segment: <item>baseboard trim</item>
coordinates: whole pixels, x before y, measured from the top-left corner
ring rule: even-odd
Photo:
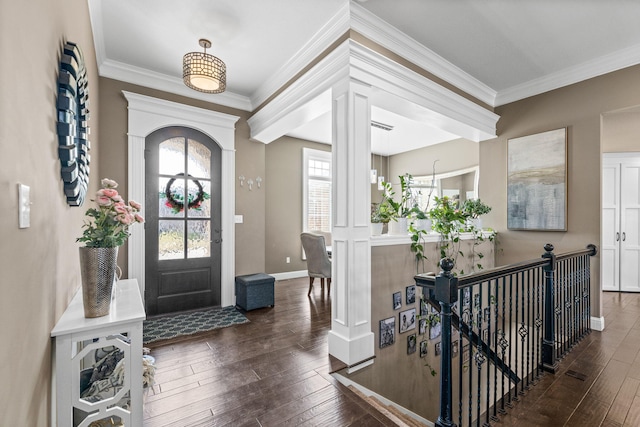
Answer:
[[[341,383],[346,386],[352,386],[362,393],[368,397],[373,396],[388,406],[393,406],[401,412],[414,419],[430,427],[434,427],[434,423],[397,404],[382,396],[372,391],[349,379],[338,373],[330,374]]]
[[[605,327],[605,322],[604,317],[594,317],[592,316],[590,320],[590,325],[592,330],[601,331],[603,331]]]
[[[285,280],[297,278],[306,277],[308,276],[308,271],[306,270],[301,270],[299,271],[294,271],[278,273],[270,273],[270,275],[274,277],[277,280]]]

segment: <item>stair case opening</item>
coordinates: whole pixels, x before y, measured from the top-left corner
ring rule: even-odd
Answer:
[[[590,257],[596,255],[596,247],[590,244],[586,249],[560,255],[553,254],[553,245],[547,244],[542,258],[459,277],[452,275],[453,261],[445,259],[441,261],[442,272],[437,276],[419,275],[415,277],[416,284],[423,288],[424,301],[439,313],[442,326],[442,347],[440,373],[440,413],[435,425],[488,426],[497,421],[537,383],[545,372],[555,372],[561,359],[590,332]]]

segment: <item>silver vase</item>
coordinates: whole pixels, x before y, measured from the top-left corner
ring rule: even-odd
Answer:
[[[80,247],[80,259],[83,299],[84,313],[86,318],[93,318],[108,315],[110,310],[112,292],[115,276],[118,251],[118,247],[108,248],[100,248]]]

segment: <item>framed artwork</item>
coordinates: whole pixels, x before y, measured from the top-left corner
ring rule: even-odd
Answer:
[[[415,303],[416,289],[416,285],[406,286],[406,304],[411,304]]]
[[[428,307],[427,302],[424,296],[420,300],[420,316],[424,316],[428,315],[429,311]]]
[[[532,135],[509,139],[507,145],[507,228],[513,230],[567,231],[567,128],[562,128]]]
[[[435,344],[435,356],[440,356],[441,354],[441,342],[439,342]]]
[[[467,363],[469,361],[470,357],[470,344],[464,344],[462,348],[462,351],[463,363]]]
[[[400,291],[393,293],[393,308],[394,310],[398,310],[400,309],[402,304],[401,301],[401,293]]]
[[[380,341],[379,346],[380,348],[384,348],[391,345],[395,343],[395,317],[391,317],[386,319],[380,320],[379,331],[379,337]]]
[[[419,329],[418,327],[419,332],[417,332],[421,335],[423,335],[426,333],[427,325],[427,319],[423,318],[422,317],[419,321]]]
[[[467,307],[470,306],[471,300],[471,288],[469,287],[467,287],[463,289],[463,293],[462,302],[463,307]]]
[[[424,340],[420,342],[419,347],[420,348],[419,355],[422,358],[426,357],[427,353],[428,343],[428,341]]]
[[[410,330],[415,329],[416,325],[416,308],[411,308],[413,309],[406,310],[399,313],[399,332],[401,333],[406,332]]]
[[[442,326],[440,322],[438,322],[430,327],[430,333],[429,338],[433,340],[434,339],[438,338],[441,334],[442,328]]]
[[[407,337],[407,354],[411,354],[416,352],[417,344],[416,346],[417,340],[416,334],[412,334]]]
[[[454,358],[458,356],[459,350],[459,341],[453,341],[452,344],[452,358]]]

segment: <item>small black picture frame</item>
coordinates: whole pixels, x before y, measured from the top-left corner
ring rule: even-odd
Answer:
[[[454,358],[458,356],[459,350],[459,341],[453,341],[452,344],[452,358]]]
[[[467,307],[470,305],[471,301],[471,291],[470,287],[467,287],[463,289],[462,307]]]
[[[436,323],[431,325],[430,329],[429,330],[429,339],[433,340],[441,336],[442,328],[440,321]]]
[[[399,291],[394,293],[393,294],[393,308],[394,310],[398,310],[401,308],[402,304],[401,292]]]
[[[418,330],[420,335],[424,335],[426,333],[427,329],[427,320],[426,318],[423,318],[419,319],[419,326]]]
[[[415,329],[416,325],[416,309],[412,308],[399,313],[399,332],[402,333],[406,332],[410,330]]]
[[[389,346],[395,343],[395,317],[391,317],[379,321],[379,346],[381,349]]]
[[[411,285],[406,287],[406,304],[411,304],[415,303],[416,291],[416,287],[415,285]]]
[[[464,344],[462,348],[462,351],[463,363],[465,363],[469,362],[470,358],[470,344]]]
[[[407,337],[407,354],[411,354],[416,352],[416,346],[417,338],[415,333],[408,336]]]
[[[485,345],[490,346],[491,345],[489,332],[488,327],[487,329],[483,329],[482,334],[482,340],[487,344]]]
[[[420,315],[421,317],[426,316],[428,315],[429,311],[427,302],[424,296],[420,299]]]
[[[440,356],[441,354],[441,342],[438,342],[435,344],[434,351],[435,356]]]
[[[420,342],[419,347],[420,348],[419,355],[422,358],[426,357],[427,353],[428,345],[428,341],[426,340],[424,340]]]

